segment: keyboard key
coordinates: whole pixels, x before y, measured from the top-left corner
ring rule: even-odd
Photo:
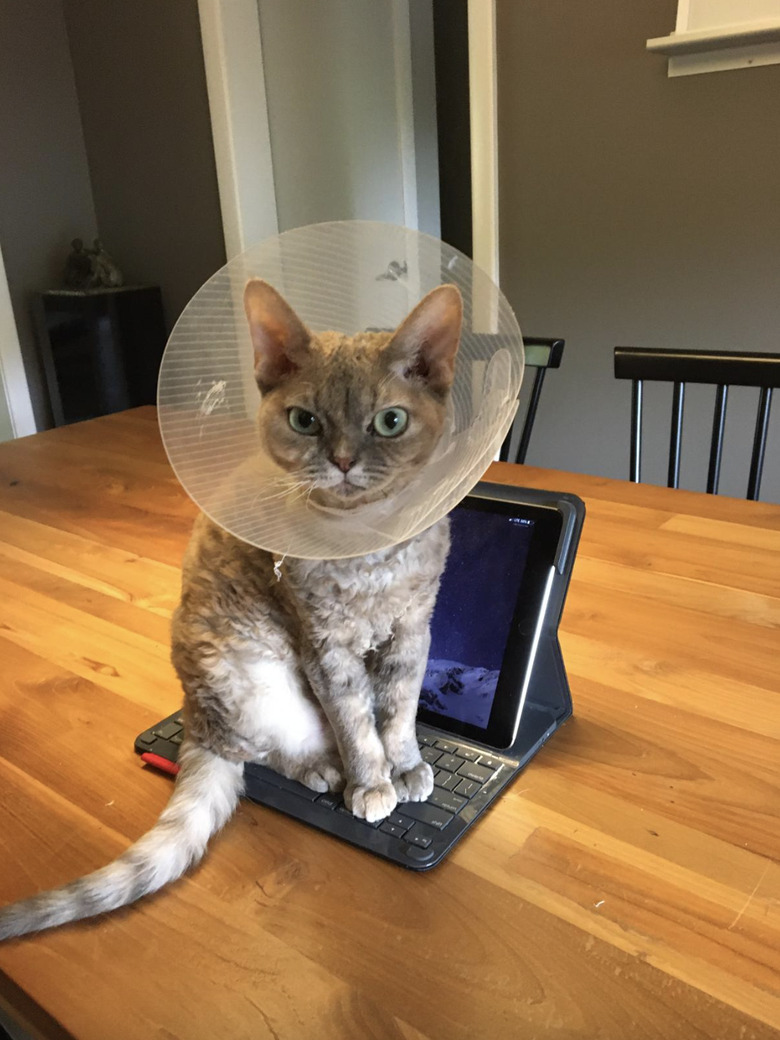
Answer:
[[[484,766],[467,762],[462,765],[458,771],[460,775],[470,780],[483,784],[494,775],[495,769],[486,768]]]
[[[420,822],[414,824],[410,830],[404,836],[404,840],[419,847],[424,848],[429,847],[436,833]]]
[[[274,786],[312,802],[318,799],[318,792],[314,791],[302,784],[298,782],[282,776],[279,774],[274,774],[272,780],[266,781]]]
[[[480,753],[474,749],[459,747],[457,753],[464,759],[470,761],[478,761]]]
[[[436,739],[434,735],[430,734],[423,733],[418,735],[418,745],[426,745],[430,746],[435,745]]]
[[[174,721],[168,721],[159,726],[153,731],[155,735],[163,739],[170,739],[175,734],[177,734],[181,731],[182,727]]]
[[[462,807],[467,803],[467,799],[451,792],[435,788],[429,797],[427,803],[454,814],[457,814]]]
[[[397,812],[392,812],[386,821],[398,827],[401,827],[404,831],[408,829],[411,821],[398,814]]]
[[[435,780],[435,786],[447,791],[451,791],[455,789],[460,781],[460,777],[456,774],[448,772],[444,770],[440,770],[438,775]]]
[[[141,734],[137,739],[137,743],[141,744],[145,746],[150,746],[155,743],[157,738],[152,734]]]
[[[478,760],[479,764],[494,771],[498,769],[503,763],[500,761],[487,755],[483,755]]]
[[[182,744],[183,734],[180,733],[175,735],[170,738],[172,743],[178,745]]]
[[[436,761],[437,768],[444,769],[454,773],[458,771],[459,767],[464,764],[464,760],[453,754],[442,754]]]
[[[451,742],[441,739],[437,739],[435,743],[436,747],[443,751],[451,754],[456,752],[458,749],[457,745]]]
[[[380,831],[399,838],[403,836],[407,828],[399,826],[388,821],[381,824]]]
[[[183,726],[184,722],[183,716],[181,715],[177,715],[172,721],[177,724],[181,726]]]
[[[317,800],[317,804],[322,806],[327,809],[332,810],[338,808],[339,804],[343,804],[341,798],[337,795],[328,792],[321,795]]]
[[[481,788],[481,784],[478,783],[471,780],[462,779],[454,789],[456,794],[458,794],[466,798],[472,798]]]
[[[402,814],[427,824],[439,830],[443,830],[454,818],[452,813],[425,802],[420,803],[404,803],[402,807]]]
[[[421,753],[423,760],[431,764],[436,763],[442,755],[441,751],[433,747],[422,747]]]

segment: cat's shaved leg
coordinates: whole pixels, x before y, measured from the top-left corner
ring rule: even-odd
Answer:
[[[308,648],[302,656],[310,683],[327,716],[334,731],[346,772],[345,803],[357,817],[375,822],[388,816],[397,805],[397,795],[391,779],[391,769],[377,731],[374,713],[372,689],[364,662],[352,650],[331,638],[317,649]]]
[[[376,703],[379,731],[386,755],[392,767],[392,779],[399,802],[423,801],[430,796],[435,784],[432,767],[422,759],[416,736],[416,713],[430,645],[428,621],[429,610],[405,618],[396,625],[393,638],[378,654],[374,666]]]

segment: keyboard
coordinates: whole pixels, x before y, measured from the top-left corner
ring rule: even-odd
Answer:
[[[521,765],[519,761],[418,723],[418,739],[423,759],[433,767],[435,789],[425,802],[400,803],[386,819],[372,823],[355,818],[339,794],[316,792],[259,764],[249,762],[245,767],[246,796],[252,799],[404,866],[422,871],[436,865],[517,774]],[[176,712],[136,738],[135,749],[149,763],[170,772],[176,772],[175,764],[183,734],[183,718]]]

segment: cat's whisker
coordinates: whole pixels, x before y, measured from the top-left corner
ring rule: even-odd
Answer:
[[[305,486],[297,493],[296,497],[296,501],[302,498],[308,498],[315,486],[310,482],[306,482]]]
[[[264,501],[270,501],[295,495],[308,486],[308,481],[301,481],[289,483],[280,490],[272,494],[263,496]]]

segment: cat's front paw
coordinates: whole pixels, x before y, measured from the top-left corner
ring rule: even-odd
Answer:
[[[314,767],[306,769],[300,778],[301,782],[310,789],[319,792],[340,792],[344,787],[344,779],[340,772],[334,767],[327,763],[319,763]]]
[[[426,800],[433,791],[434,783],[434,777],[432,767],[426,762],[421,760],[418,764],[408,770],[401,772],[393,778],[393,783],[399,802],[417,802]]]
[[[387,817],[395,808],[398,800],[394,786],[390,781],[383,781],[372,787],[365,787],[349,785],[344,794],[345,803],[351,810],[356,817],[364,819],[371,824]]]

